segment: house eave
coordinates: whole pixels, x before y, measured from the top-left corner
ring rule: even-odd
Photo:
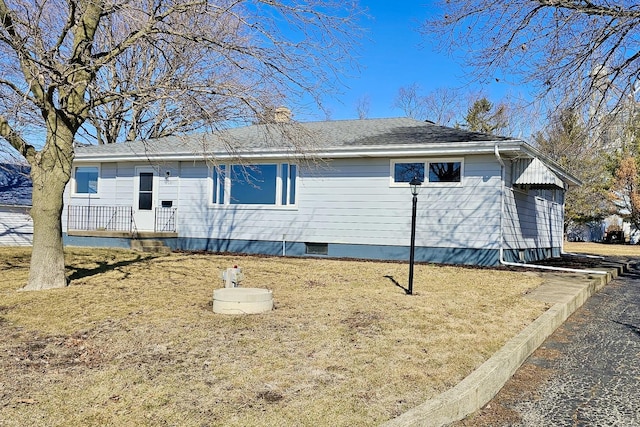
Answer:
[[[521,151],[525,142],[518,140],[495,141],[417,144],[397,145],[359,146],[343,146],[322,148],[301,152],[289,149],[272,149],[250,150],[234,152],[185,153],[168,152],[113,154],[108,153],[92,154],[77,153],[74,161],[84,163],[110,161],[111,162],[144,160],[151,161],[183,161],[243,159],[280,159],[303,158],[322,158],[329,159],[333,158],[384,157],[446,156],[453,156],[487,154],[492,154],[496,144],[500,145],[501,152],[514,155]]]
[[[556,162],[533,147],[527,144],[523,146],[523,152],[527,154],[529,157],[536,158],[540,159],[545,165],[548,168],[559,177],[562,181],[566,182],[570,186],[582,186],[582,181],[572,174],[568,172],[561,166]]]

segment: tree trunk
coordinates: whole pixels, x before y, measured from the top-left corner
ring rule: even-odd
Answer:
[[[22,290],[39,290],[65,287],[68,283],[65,272],[64,253],[61,218],[63,207],[63,197],[65,186],[69,180],[73,156],[72,139],[71,132],[62,132],[56,135],[47,137],[47,144],[31,163],[31,177],[33,182],[32,203],[31,215],[34,227],[33,244],[28,283]]]

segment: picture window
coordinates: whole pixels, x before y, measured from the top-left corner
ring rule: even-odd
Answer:
[[[286,163],[272,164],[259,164],[243,165],[237,164],[225,164],[214,167],[211,175],[212,185],[212,203],[216,205],[239,205],[286,206],[295,205],[296,201],[297,179],[297,166]]]

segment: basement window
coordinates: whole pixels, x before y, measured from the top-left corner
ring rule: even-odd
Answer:
[[[328,244],[326,243],[305,243],[306,248],[305,251],[306,254],[315,255],[328,255]]]

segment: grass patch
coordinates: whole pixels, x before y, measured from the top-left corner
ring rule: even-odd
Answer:
[[[636,257],[640,257],[640,245],[612,244],[608,244],[589,242],[565,242],[564,249],[567,252],[590,254],[596,255],[607,256]]]
[[[67,248],[66,259],[72,285],[63,289],[35,292],[16,292],[27,281],[29,249],[0,248],[0,267],[4,279],[0,285],[0,359],[0,426],[48,425],[221,426],[273,425],[282,426],[330,425],[335,426],[376,425],[394,417],[458,383],[546,309],[545,304],[522,297],[541,283],[540,277],[516,272],[416,264],[413,296],[408,296],[392,282],[406,283],[407,264],[394,263],[263,257],[241,257],[189,254],[154,257],[123,250]],[[275,309],[269,313],[247,316],[228,316],[212,313],[212,291],[222,286],[218,272],[236,264],[244,268],[244,286],[273,289]]]

